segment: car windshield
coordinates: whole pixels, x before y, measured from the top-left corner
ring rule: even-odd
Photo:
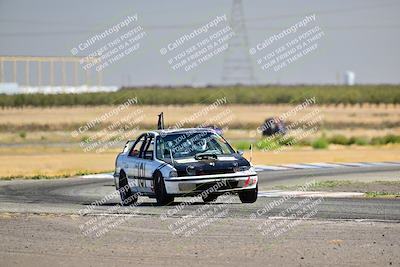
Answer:
[[[215,133],[209,132],[187,132],[189,133],[169,134],[163,137],[161,135],[157,140],[157,158],[164,160],[171,160],[171,155],[175,159],[190,157],[194,157],[200,154],[210,154],[214,155],[229,154],[234,153],[234,151],[226,141],[226,140],[219,135]]]

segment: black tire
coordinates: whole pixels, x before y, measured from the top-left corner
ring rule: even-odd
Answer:
[[[203,201],[206,203],[212,202],[216,200],[218,197],[218,195],[216,194],[208,194],[206,197],[202,196]]]
[[[137,194],[133,194],[131,190],[130,186],[128,186],[128,180],[126,175],[125,172],[121,172],[119,176],[119,188],[118,190],[120,194],[121,200],[121,205],[124,206],[128,206],[132,205],[136,203],[138,199]]]
[[[154,174],[154,184],[155,188],[154,188],[156,200],[158,205],[168,205],[174,202],[174,197],[167,194],[163,177],[162,177],[161,173],[157,172],[158,173]]]
[[[255,189],[247,190],[242,191],[238,193],[240,199],[242,203],[252,203],[256,202],[258,194],[258,183]]]

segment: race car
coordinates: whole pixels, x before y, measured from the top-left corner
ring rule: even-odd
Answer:
[[[258,181],[257,174],[249,162],[242,156],[242,152],[234,150],[226,140],[212,129],[208,128],[192,128],[188,129],[177,129],[167,130],[163,129],[145,132],[135,140],[127,142],[122,152],[118,154],[115,165],[114,180],[116,188],[120,194],[122,205],[131,205],[135,203],[140,195],[155,198],[159,205],[166,205],[174,202],[174,197],[201,196],[204,202],[214,201],[221,195],[227,192],[238,194],[242,203],[252,203],[257,200],[258,188]]]

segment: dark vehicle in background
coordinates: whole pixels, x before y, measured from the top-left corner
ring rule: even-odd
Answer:
[[[268,118],[261,127],[263,136],[271,136],[277,134],[282,134],[282,135],[286,134],[287,130],[285,123],[283,121],[276,117],[270,117],[272,118]]]

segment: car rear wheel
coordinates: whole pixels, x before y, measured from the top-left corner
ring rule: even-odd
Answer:
[[[242,191],[238,193],[240,199],[242,203],[252,203],[256,202],[258,194],[258,183],[255,189],[247,190]]]
[[[125,173],[126,172],[121,172],[119,176],[119,188],[118,190],[120,194],[121,199],[121,203],[123,206],[127,206],[132,205],[136,203],[138,199],[137,195],[132,193],[130,186],[129,186],[127,177]]]
[[[156,173],[154,176],[154,180],[155,190],[156,200],[158,205],[168,205],[174,202],[174,197],[167,194],[165,187],[164,179],[160,173]]]
[[[203,201],[206,203],[215,201],[218,197],[218,195],[214,194],[209,194],[206,196],[202,196]]]

